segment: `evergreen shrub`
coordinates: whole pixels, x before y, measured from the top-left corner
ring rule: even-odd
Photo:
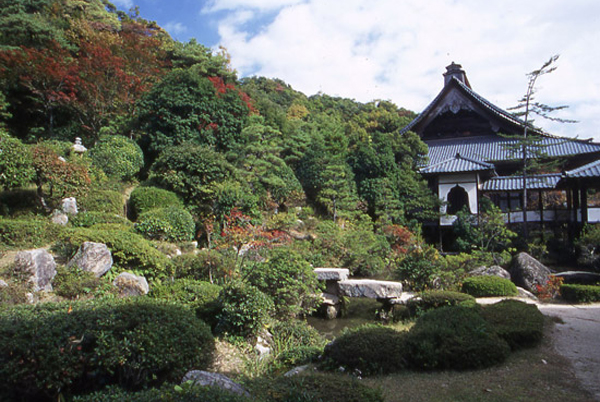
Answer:
[[[0,390],[0,400],[56,401],[60,393],[63,397],[97,390],[109,385],[118,385],[130,390],[159,385],[166,381],[179,381],[189,368],[206,368],[212,360],[214,341],[208,326],[185,307],[142,297],[138,298],[93,300],[18,306],[0,311]]]
[[[494,332],[493,327],[484,320],[476,309],[460,306],[450,306],[431,310],[421,316],[410,330],[406,339],[406,355],[412,368],[420,370],[445,369],[475,369],[487,367],[503,361],[511,351],[508,344]]]
[[[325,347],[324,358],[333,363],[336,367],[340,365],[352,370],[358,370],[365,375],[390,373],[406,368],[407,358],[405,351],[405,334],[392,329],[378,325],[368,324],[350,330],[346,330],[330,344]]]
[[[183,203],[182,202],[175,193],[161,188],[149,186],[148,187],[140,186],[133,190],[130,196],[129,205],[132,217],[134,220],[141,214],[152,209],[171,207],[182,207]]]
[[[496,276],[473,276],[465,279],[462,286],[462,291],[475,297],[509,296],[515,296],[518,294],[516,286],[514,283],[507,279]]]
[[[62,235],[58,246],[66,256],[71,257],[83,243],[87,241],[106,244],[112,254],[114,265],[112,271],[118,272],[128,269],[144,276],[148,279],[162,279],[172,276],[172,265],[170,260],[156,249],[150,242],[138,234],[126,231],[118,227],[114,230],[96,228],[81,228],[66,230]]]
[[[202,249],[196,253],[183,254],[173,258],[174,269],[176,278],[184,278],[207,281],[213,280],[217,281],[221,281],[227,272],[229,266],[233,266],[234,263],[232,258],[228,262],[228,257],[214,250],[208,249]]]
[[[137,222],[134,229],[146,238],[165,241],[177,242],[192,241],[195,231],[195,224],[192,215],[183,208],[175,207],[153,209],[145,212],[138,216]]]
[[[90,293],[99,286],[101,282],[100,278],[98,278],[91,272],[83,271],[76,267],[67,268],[65,267],[58,267],[57,272],[52,282],[54,294],[70,299],[75,299]]]
[[[220,307],[220,311],[217,316],[218,323],[216,328],[217,332],[249,338],[257,335],[265,326],[269,321],[274,310],[273,300],[267,295],[254,286],[240,282],[232,282],[224,287],[221,291],[218,300]]]
[[[77,199],[78,205],[78,209],[83,212],[103,212],[109,214],[124,216],[124,201],[123,194],[117,191],[109,190],[95,189],[90,191],[83,197]]]
[[[476,305],[475,297],[464,293],[449,291],[433,290],[431,291],[425,291],[421,293],[416,297],[411,299],[406,303],[411,316],[419,315],[423,312],[433,309],[446,306],[462,305],[467,307]]]
[[[317,401],[340,402],[383,402],[384,399],[380,390],[370,388],[354,377],[336,375],[325,373],[313,373],[305,375],[299,375],[288,377],[283,376],[272,379],[259,379],[248,385],[257,398],[266,402],[313,402]]]
[[[512,350],[519,349],[536,345],[541,341],[543,336],[544,318],[537,306],[519,301],[515,300],[504,300],[492,305],[484,306],[481,313],[483,317],[492,327],[496,333],[508,343]]]
[[[45,219],[8,219],[0,217],[0,245],[8,248],[21,249],[33,248],[45,246],[55,240],[60,233],[64,231],[64,226],[56,225]]]
[[[175,302],[185,305],[195,310],[201,310],[205,308],[209,305],[217,301],[219,295],[222,287],[208,282],[186,279],[178,279],[171,282],[164,282],[153,286],[148,295],[153,298]]]
[[[588,285],[567,284],[563,284],[560,289],[560,292],[563,299],[570,302],[579,303],[585,303],[600,302],[600,286]]]
[[[101,137],[97,144],[89,151],[94,165],[100,168],[109,177],[121,180],[126,180],[130,179],[137,174],[144,165],[144,157],[141,149],[136,142],[124,136],[112,135]]]
[[[85,212],[80,212],[76,215],[68,219],[72,227],[92,227],[96,225],[103,224],[118,224],[128,226],[133,226],[131,222],[121,215],[113,213],[90,211],[92,212],[87,212],[83,211]]]

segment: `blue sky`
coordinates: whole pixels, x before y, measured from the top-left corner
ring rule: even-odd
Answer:
[[[560,54],[557,71],[539,79],[537,101],[551,105],[570,105],[559,117],[578,120],[578,124],[558,124],[538,119],[536,123],[552,133],[574,137],[600,139],[600,1],[594,0],[374,0],[112,0],[122,11],[138,5],[142,17],[156,21],[176,39],[186,41],[193,37],[208,47],[224,46],[232,56],[232,64],[241,77],[255,75],[281,79],[308,95],[320,92],[366,102],[377,99],[390,100],[399,105],[419,113],[442,89],[444,68],[453,61],[463,66],[474,90],[500,107],[506,108],[515,105],[525,92],[527,83],[526,73],[539,67],[554,54]]]

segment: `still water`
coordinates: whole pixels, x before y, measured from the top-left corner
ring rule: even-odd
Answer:
[[[381,308],[381,304],[375,300],[363,298],[351,298],[348,305],[345,315],[341,318],[330,320],[318,317],[308,317],[308,323],[328,339],[334,339],[345,328],[353,328],[368,323],[375,323],[376,311]]]

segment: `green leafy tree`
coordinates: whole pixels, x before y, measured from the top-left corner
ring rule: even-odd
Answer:
[[[328,213],[332,216],[334,222],[337,222],[341,212],[346,212],[355,211],[357,204],[357,199],[355,193],[355,188],[352,173],[347,165],[335,162],[326,166],[322,174],[323,183],[322,188],[317,195],[317,201],[324,205],[327,209]]]
[[[19,140],[8,135],[5,131],[0,128],[0,188],[5,189],[10,189],[23,186],[29,183],[33,180],[35,173],[31,160],[32,156],[30,148]]]

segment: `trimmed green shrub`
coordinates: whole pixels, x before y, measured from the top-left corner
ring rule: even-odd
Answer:
[[[150,239],[175,242],[182,241],[192,241],[195,231],[195,224],[192,215],[184,209],[176,207],[168,207],[150,210],[139,215],[135,228],[137,232]]]
[[[170,277],[172,273],[172,265],[169,259],[152,246],[150,242],[139,235],[131,232],[120,230],[104,230],[93,228],[68,229],[62,236],[59,246],[67,256],[73,255],[83,242],[89,241],[103,243],[110,249],[115,265],[111,271],[119,272],[123,270],[132,270],[139,274],[143,275],[148,279],[157,279]]]
[[[512,350],[533,346],[539,343],[543,337],[544,317],[537,307],[534,305],[515,300],[505,300],[492,305],[484,306],[481,313],[483,317],[493,328],[496,333],[508,343]]]
[[[129,391],[116,387],[108,387],[104,390],[87,395],[74,397],[72,402],[156,402],[160,401],[169,402],[197,402],[201,401],[212,402],[249,402],[253,400],[244,396],[237,395],[229,391],[214,387],[188,386],[184,384],[181,386],[174,384],[165,384],[159,388],[150,389],[134,392]]]
[[[123,194],[117,191],[94,189],[86,194],[85,196],[78,199],[78,209],[83,212],[103,212],[105,213],[123,216],[124,212],[124,201]]]
[[[287,248],[273,249],[265,263],[259,263],[248,268],[247,280],[273,299],[277,316],[288,318],[311,313],[315,308],[317,301],[318,282],[312,266],[296,252]]]
[[[69,219],[69,223],[74,227],[91,227],[100,224],[116,224],[134,226],[131,222],[121,215],[116,214],[112,213],[102,212],[97,212],[94,211],[90,212],[80,212],[74,216]]]
[[[214,348],[214,340],[207,325],[185,307],[141,297],[124,299],[111,299],[19,306],[0,311],[0,390],[0,400],[56,400],[59,393],[65,396],[92,391],[114,384],[129,389],[160,385],[166,381],[179,381],[189,368],[206,368],[211,361]]]
[[[462,305],[467,307],[477,305],[474,297],[468,294],[450,291],[436,291],[426,291],[421,293],[416,297],[408,301],[407,306],[411,316],[419,315],[423,312],[433,309],[446,306]]]
[[[336,366],[340,365],[353,370],[359,370],[363,375],[389,373],[401,370],[406,367],[407,359],[404,346],[405,334],[392,329],[378,325],[368,324],[350,330],[346,330],[333,342],[326,346],[324,352],[324,357]]]
[[[139,172],[144,165],[144,157],[141,148],[132,140],[123,136],[113,135],[111,136],[103,136],[90,151],[90,155],[94,165],[100,168],[105,172],[107,176],[121,180],[126,180],[130,179]]]
[[[165,300],[182,304],[196,310],[216,301],[221,291],[222,287],[217,285],[206,282],[188,279],[178,279],[172,282],[166,282],[153,286],[148,296],[158,299]]]
[[[412,249],[399,264],[396,270],[396,275],[398,279],[404,281],[412,291],[421,291],[432,288],[444,270],[445,266],[445,260],[441,258],[438,251],[433,247],[429,245],[424,246]]]
[[[462,286],[462,291],[475,297],[507,296],[515,296],[518,294],[516,286],[514,283],[507,279],[496,276],[473,276],[465,279]]]
[[[502,362],[510,352],[510,346],[495,333],[491,325],[484,320],[476,309],[459,306],[451,306],[431,310],[420,317],[413,328],[407,333],[405,354],[412,368],[421,370],[442,369],[474,369],[486,367]]]
[[[570,302],[579,303],[589,303],[596,302],[600,301],[600,286],[588,285],[567,284],[563,284],[560,289],[561,295],[563,299]]]
[[[275,365],[280,369],[285,369],[287,370],[299,366],[318,361],[319,357],[323,354],[323,347],[315,346],[296,346],[288,349],[279,354],[276,358]]]
[[[175,193],[161,188],[153,187],[145,187],[141,186],[134,189],[130,195],[129,204],[132,219],[134,219],[141,214],[152,209],[170,207],[183,207],[183,203]]]
[[[234,257],[224,255],[215,250],[207,249],[199,250],[197,254],[192,253],[179,255],[173,258],[174,269],[176,278],[185,278],[208,281],[215,280],[219,281],[223,279],[228,272],[229,268],[234,265]]]
[[[0,217],[0,246],[18,249],[41,247],[53,242],[64,229],[63,226],[53,224],[45,219],[8,219]]]
[[[288,377],[281,376],[273,380],[259,379],[248,385],[255,396],[267,402],[314,402],[318,401],[339,402],[383,402],[384,400],[380,390],[369,388],[354,377],[320,373],[311,373],[311,374]]]
[[[0,190],[19,187],[27,184],[33,180],[35,176],[35,171],[32,164],[32,154],[30,148],[18,139],[12,137],[5,132],[4,128],[0,128],[0,148],[2,151],[0,161]]]
[[[70,299],[74,299],[90,293],[98,287],[102,281],[91,272],[82,271],[78,268],[74,267],[71,268],[59,267],[55,276],[52,281],[53,289],[54,293],[60,296]]]
[[[226,285],[221,291],[219,297],[220,311],[217,317],[218,321],[217,328],[217,332],[246,337],[252,337],[257,335],[264,327],[269,320],[274,310],[273,300],[268,296],[255,287],[241,282],[236,282]]]

